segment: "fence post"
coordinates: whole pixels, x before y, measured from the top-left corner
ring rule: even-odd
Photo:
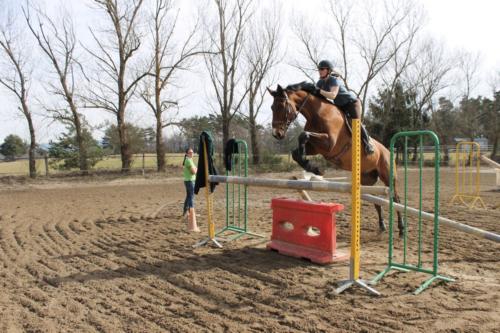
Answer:
[[[145,154],[143,151],[142,156],[142,174],[144,177],[145,173]]]
[[[48,159],[48,157],[46,153],[44,156],[45,168],[46,176],[50,175],[49,174]]]

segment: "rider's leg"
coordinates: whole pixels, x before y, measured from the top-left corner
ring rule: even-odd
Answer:
[[[345,106],[344,109],[347,114],[353,119],[361,119],[361,112],[362,108],[360,100],[358,98],[358,100]],[[365,152],[368,154],[372,154],[374,151],[374,149],[371,143],[370,138],[366,129],[362,123],[361,126],[361,139],[363,143],[365,148]]]

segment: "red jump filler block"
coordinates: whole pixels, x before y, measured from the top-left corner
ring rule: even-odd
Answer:
[[[320,264],[327,264],[336,261],[348,259],[348,254],[336,252],[336,224],[335,213],[344,210],[344,205],[335,203],[325,203],[311,202],[293,199],[279,198],[273,198],[271,205],[273,212],[273,221],[271,241],[267,245],[267,249],[275,250],[282,254],[290,256],[309,259],[312,262]]]

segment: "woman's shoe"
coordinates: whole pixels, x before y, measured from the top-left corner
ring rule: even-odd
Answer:
[[[188,231],[193,232],[200,232],[200,230],[197,225],[196,216],[194,208],[190,208],[189,210],[188,221]]]

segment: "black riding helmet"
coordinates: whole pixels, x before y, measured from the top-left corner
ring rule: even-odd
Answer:
[[[333,64],[328,60],[321,60],[318,64],[318,69],[326,68],[330,71],[334,70],[333,69]]]

